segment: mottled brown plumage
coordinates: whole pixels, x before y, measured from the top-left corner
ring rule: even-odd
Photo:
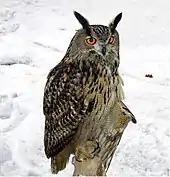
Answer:
[[[83,143],[83,139],[94,133],[96,123],[104,124],[105,120],[103,116],[109,114],[110,110],[116,102],[123,100],[123,94],[122,85],[123,83],[118,71],[119,63],[119,37],[118,33],[115,29],[121,18],[121,13],[110,23],[109,27],[101,25],[89,25],[88,21],[82,16],[75,11],[75,16],[82,25],[83,29],[78,30],[72,40],[62,61],[50,71],[44,91],[44,98],[43,107],[45,118],[45,122],[44,143],[46,156],[51,159],[51,168],[53,173],[56,173],[65,168],[65,167],[70,155],[75,153],[76,147]],[[110,43],[112,36],[114,41]],[[92,45],[88,43],[94,42],[96,43]],[[83,127],[87,127],[86,131],[84,131]],[[90,42],[86,40],[90,38]]]

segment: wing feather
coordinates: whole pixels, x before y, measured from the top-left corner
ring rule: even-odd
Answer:
[[[43,110],[45,117],[45,128],[44,137],[45,153],[48,158],[54,156],[64,149],[65,146],[70,143],[78,127],[79,123],[83,118],[85,106],[82,98],[83,96],[83,91],[81,75],[75,65],[63,63],[59,63],[56,67],[52,69],[48,76],[48,79],[44,91]]]

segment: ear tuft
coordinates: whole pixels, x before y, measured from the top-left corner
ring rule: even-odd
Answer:
[[[122,12],[116,16],[113,21],[109,24],[109,28],[110,28],[112,34],[113,34],[116,28],[122,17]]]
[[[91,31],[89,25],[90,27],[89,23],[86,18],[85,18],[80,14],[78,12],[74,11],[74,14],[77,19],[82,26],[83,28],[86,32],[88,36],[91,36]]]

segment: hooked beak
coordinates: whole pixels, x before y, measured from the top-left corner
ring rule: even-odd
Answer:
[[[104,57],[106,54],[106,46],[103,46],[101,52],[103,55]]]

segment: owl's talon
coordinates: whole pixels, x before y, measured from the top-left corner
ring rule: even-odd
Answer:
[[[97,154],[100,150],[99,142],[97,140],[94,145],[95,145],[94,148],[94,150],[90,153],[95,154],[96,154],[97,151]]]
[[[74,165],[76,160],[75,157],[76,156],[72,157],[71,163]]]
[[[99,154],[100,149],[99,144],[96,140],[95,142],[93,141],[87,141],[86,143],[81,146],[82,147],[77,148],[75,155],[75,157],[76,161],[81,162],[88,159],[93,159],[98,152]]]

